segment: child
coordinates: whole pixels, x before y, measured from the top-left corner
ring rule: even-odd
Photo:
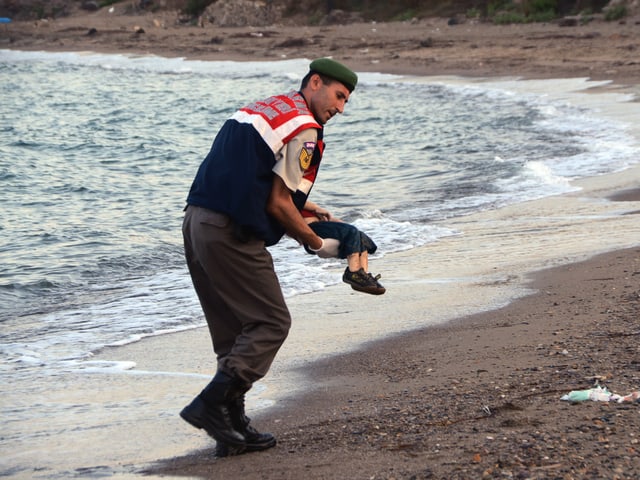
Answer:
[[[352,225],[331,216],[328,211],[307,200],[301,213],[313,231],[321,238],[331,238],[339,240],[340,244],[338,252],[338,258],[346,258],[348,263],[342,278],[344,282],[350,284],[354,290],[375,295],[384,294],[386,290],[378,281],[380,275],[374,276],[368,272],[368,255],[374,253],[378,248],[371,238]],[[314,252],[305,244],[306,252],[313,254]]]

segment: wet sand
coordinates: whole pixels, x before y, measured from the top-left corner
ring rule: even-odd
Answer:
[[[213,443],[173,415],[203,386],[214,365],[206,328],[154,338],[102,353],[104,359],[135,361],[140,371],[192,373],[192,378],[164,378],[156,404],[161,404],[162,420],[154,422],[157,434],[167,432],[184,454],[169,456],[140,469],[148,474],[205,478],[290,479],[391,478],[551,478],[636,478],[640,472],[638,449],[639,405],[589,402],[574,405],[559,399],[563,394],[600,384],[621,395],[640,389],[639,352],[637,342],[640,301],[640,224],[637,168],[624,173],[580,181],[583,191],[460,219],[466,234],[406,253],[394,254],[375,261],[387,279],[388,293],[379,298],[366,297],[335,286],[323,292],[290,299],[294,328],[272,370],[248,402],[256,427],[276,434],[279,446],[269,451],[222,459],[213,458]],[[340,353],[286,367],[294,359],[315,356],[299,349],[310,344],[306,335],[317,335],[319,343],[342,342],[363,327],[393,325],[398,318],[436,325],[387,335]],[[516,294],[520,297],[502,308],[453,319],[448,313],[471,311]],[[259,408],[265,399],[276,402],[270,408]]]
[[[361,350],[315,364],[305,372],[316,387],[301,397],[289,399],[256,419],[256,425],[277,435],[280,444],[267,452],[216,460],[210,447],[162,461],[148,469],[148,473],[205,478],[286,479],[436,478],[441,479],[513,478],[633,479],[640,475],[638,404],[591,402],[573,404],[559,400],[563,394],[599,383],[622,395],[639,388],[637,335],[640,309],[640,247],[603,254],[588,261],[541,272],[531,286],[537,292],[502,309],[457,320],[446,325],[424,329],[371,344]]]

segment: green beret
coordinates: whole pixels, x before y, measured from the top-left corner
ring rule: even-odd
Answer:
[[[355,89],[358,79],[357,74],[342,64],[329,58],[318,58],[320,59],[313,60],[310,65],[310,71],[325,75],[334,79],[342,83],[351,92]]]

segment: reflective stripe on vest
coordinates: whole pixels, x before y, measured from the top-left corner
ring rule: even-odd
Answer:
[[[310,112],[302,95],[298,92],[293,91],[285,95],[273,96],[265,100],[259,101],[242,108],[234,114],[231,118],[241,123],[251,124],[259,133],[274,154],[301,131],[310,128],[321,129],[321,127]]]

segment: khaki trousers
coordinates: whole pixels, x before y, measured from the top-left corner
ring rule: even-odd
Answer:
[[[186,260],[191,277],[208,325],[218,362],[218,369],[249,384],[265,376],[287,335],[292,321],[273,265],[273,259],[261,240],[251,239],[244,243],[235,238],[233,224],[226,215],[196,206],[187,206],[183,224],[183,234]]]

